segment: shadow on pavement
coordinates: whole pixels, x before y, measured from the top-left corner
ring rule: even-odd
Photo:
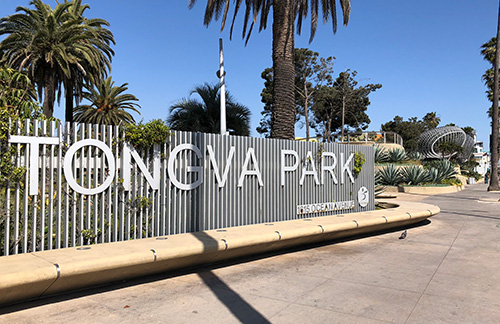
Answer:
[[[197,272],[198,276],[202,279],[205,284],[212,292],[224,305],[241,323],[270,323],[267,319],[248,303],[237,293],[233,290],[222,280],[210,270],[203,271],[202,270]],[[219,243],[204,232],[199,232],[194,236],[197,238],[203,243],[210,242],[210,245],[216,245]],[[209,246],[205,245],[205,250],[207,250]]]
[[[482,215],[478,215],[469,213],[462,213],[454,211],[453,212],[441,211],[442,214],[461,215],[460,216],[472,217],[489,219],[500,220],[500,217],[495,217]]]
[[[209,287],[214,294],[241,323],[271,323],[267,319],[248,303],[238,294],[228,286],[218,277],[211,271],[199,271],[198,275],[203,281],[207,287]]]
[[[396,232],[407,229],[416,228],[428,225],[432,222],[428,219],[415,224],[364,234],[358,235],[336,240],[310,244],[259,254],[242,257],[210,264],[177,270],[111,283],[96,287],[65,293],[61,295],[50,296],[6,306],[0,307],[0,315],[15,312],[26,309],[39,307],[45,305],[52,304],[111,291],[148,283],[156,281],[169,279],[189,274],[197,273],[202,280],[238,319],[245,323],[245,318],[252,319],[257,319],[251,323],[256,323],[259,319],[263,323],[269,323],[266,319],[214,274],[210,270],[231,266],[262,259],[299,251],[312,249],[333,244],[341,243]]]

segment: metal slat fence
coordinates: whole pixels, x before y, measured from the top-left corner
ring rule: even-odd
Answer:
[[[18,124],[10,140],[18,152],[12,164],[26,169],[23,181],[8,184],[8,188],[1,188],[0,255],[6,255],[91,244],[144,238],[259,223],[265,223],[374,209],[373,151],[371,147],[342,144],[326,144],[174,131],[168,141],[148,151],[128,148],[119,127],[61,123],[29,120]],[[344,210],[328,211],[298,215],[297,206],[302,205],[346,201],[355,201],[354,207]],[[367,160],[360,174],[350,181],[354,160],[346,161],[355,152],[361,152]],[[357,195],[362,187],[368,188],[369,204],[362,208],[357,202]],[[348,166],[349,171],[343,170],[343,163]],[[330,173],[328,166],[336,166]]]

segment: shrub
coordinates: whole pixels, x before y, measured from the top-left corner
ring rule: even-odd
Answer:
[[[453,177],[454,178],[445,179],[440,183],[444,184],[460,186],[463,185],[460,179]]]
[[[161,144],[165,143],[168,139],[170,135],[170,129],[163,120],[156,119],[144,124],[141,122],[138,124],[130,124],[125,126],[125,140],[131,144],[136,149],[140,148],[144,149],[148,149],[154,146],[154,144]]]
[[[356,176],[358,176],[362,170],[362,167],[366,161],[365,155],[362,153],[357,151],[354,153],[355,157],[355,161],[353,171]]]
[[[386,185],[395,186],[401,183],[402,181],[402,177],[400,171],[392,165],[389,165],[389,166],[379,169],[376,174],[376,183],[380,185]]]
[[[462,171],[462,174],[468,177],[472,177],[477,181],[482,178],[481,174],[479,174],[479,173],[475,171],[471,171],[465,170],[466,171]]]

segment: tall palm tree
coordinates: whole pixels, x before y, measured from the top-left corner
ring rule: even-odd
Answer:
[[[191,92],[191,95],[196,94],[201,98],[201,101],[196,98],[184,98],[170,107],[170,115],[167,120],[167,122],[171,129],[186,131],[195,131],[207,133],[218,133],[220,129],[220,85],[212,85],[205,83],[204,85],[198,86]],[[226,114],[227,128],[232,130],[235,135],[249,136],[250,111],[247,107],[235,102],[233,97],[226,90]]]
[[[82,55],[79,59],[80,64],[74,63],[70,64],[71,76],[62,78],[65,90],[65,116],[67,122],[73,122],[73,103],[75,100],[77,106],[83,95],[83,88],[85,84],[90,85],[94,84],[106,78],[109,70],[111,72],[111,58],[114,53],[109,44],[115,44],[114,38],[110,30],[106,28],[110,25],[106,20],[95,18],[89,19],[84,16],[85,11],[91,7],[87,4],[82,5],[81,0],[72,0],[72,4],[68,9],[67,19],[75,21],[85,28],[85,33],[89,37],[85,37],[85,43],[91,43],[82,51],[75,52]],[[92,55],[86,56],[90,51]]]
[[[115,42],[111,32],[104,27],[109,24],[103,20],[82,18],[83,13],[88,6],[81,4],[81,0],[75,0],[58,3],[54,9],[40,0],[33,0],[29,3],[36,8],[17,7],[16,14],[0,19],[0,35],[8,35],[0,44],[0,51],[4,51],[2,59],[10,67],[20,70],[25,70],[30,78],[37,86],[39,97],[43,99],[43,113],[48,117],[52,117],[57,93],[57,100],[61,95],[61,84],[65,85],[67,108],[72,107],[74,93],[80,95],[84,80],[88,83],[107,74],[106,70],[110,68],[110,61],[113,54],[110,44]]]
[[[498,172],[498,168],[499,156],[498,152],[499,142],[499,109],[498,105],[499,97],[499,71],[500,27],[500,3],[499,6],[499,13],[497,31],[497,36],[493,38],[488,42],[482,45],[481,53],[487,61],[489,61],[493,66],[491,69],[487,70],[483,77],[483,79],[488,87],[487,96],[492,102],[491,113],[490,115],[492,119],[492,131],[490,139],[490,158],[491,162],[490,179],[488,191],[500,191]]]
[[[499,153],[498,155],[499,143],[499,108],[498,104],[499,98],[499,76],[500,54],[500,0],[499,2],[499,6],[497,22],[497,30],[495,52],[495,56],[493,66],[494,71],[493,88],[492,124],[492,130],[490,142],[491,166],[491,172],[490,183],[488,187],[488,191],[500,191],[498,171]]]
[[[93,87],[87,87],[88,92],[83,92],[83,98],[90,101],[90,105],[80,105],[74,108],[74,119],[76,122],[107,125],[114,125],[134,123],[135,121],[133,117],[127,110],[130,110],[139,114],[140,105],[134,102],[139,100],[133,95],[124,92],[128,90],[127,83],[115,87],[113,82],[109,76],[106,80],[99,82]]]
[[[302,22],[306,17],[310,7],[311,21],[310,43],[313,39],[317,28],[319,7],[321,7],[324,22],[331,18],[334,34],[337,27],[336,0],[246,0],[243,31],[242,36],[248,41],[255,24],[259,24],[259,31],[266,29],[269,14],[272,7],[273,23],[272,30],[273,38],[272,50],[274,82],[274,102],[271,120],[271,137],[277,138],[294,139],[295,105],[294,79],[295,75],[294,66],[294,44],[295,20],[297,20],[297,33],[301,34]],[[230,5],[230,0],[207,0],[204,20],[204,24],[208,26],[213,18],[218,19],[222,17],[221,31],[224,29]],[[350,0],[339,0],[343,14],[344,25],[348,24],[350,12]],[[231,35],[234,25],[235,19],[244,0],[236,0],[231,27]],[[189,0],[189,7],[193,6],[197,0]],[[260,22],[257,21],[260,13]]]

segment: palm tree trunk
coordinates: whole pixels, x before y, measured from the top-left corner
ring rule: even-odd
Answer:
[[[66,94],[65,99],[65,121],[68,122],[73,122],[73,105],[74,97],[73,84],[72,80],[68,80],[64,86],[65,86],[65,90]]]
[[[295,135],[294,129],[296,112],[295,101],[294,81],[295,76],[294,63],[294,12],[293,8],[294,0],[274,0],[273,5],[273,65],[274,87],[273,109],[271,121],[271,137],[282,139],[294,139]]]
[[[498,21],[495,53],[494,68],[493,95],[492,120],[492,131],[490,141],[491,162],[490,183],[488,187],[488,191],[500,191],[498,172],[498,167],[499,157],[498,153],[499,139],[499,109],[498,105],[499,97],[499,72],[500,38],[500,0],[499,5]]]
[[[306,141],[309,142],[310,138],[309,118],[308,107],[308,100],[309,96],[307,87],[307,83],[308,82],[304,81],[304,111],[306,127]],[[306,80],[305,78],[304,76],[304,80]]]
[[[55,73],[49,69],[46,74],[44,78],[44,95],[43,110],[43,114],[48,118],[53,116],[55,98],[56,84]]]

